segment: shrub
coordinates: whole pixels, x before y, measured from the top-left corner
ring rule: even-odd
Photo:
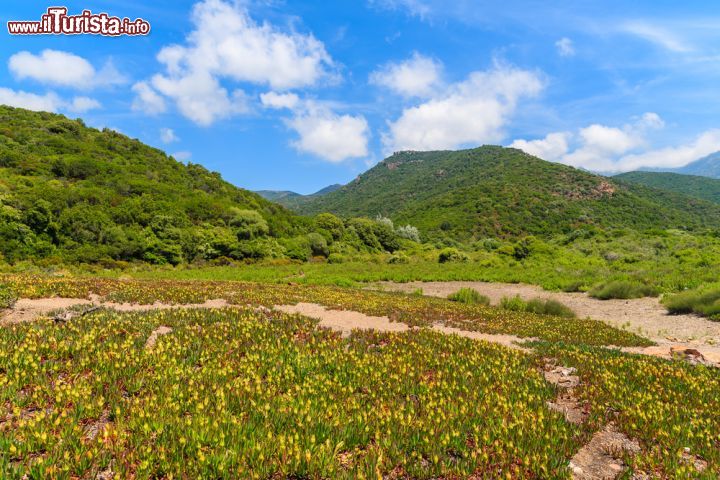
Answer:
[[[658,292],[654,287],[633,281],[619,280],[598,284],[589,291],[589,296],[603,300],[612,299],[628,299],[639,298],[649,296],[656,296]]]
[[[462,288],[454,293],[448,296],[449,300],[461,303],[470,304],[490,305],[490,301],[489,297],[481,294],[476,290],[469,288]]]
[[[0,285],[0,309],[12,308],[17,300],[17,296],[14,292],[9,286],[4,285]]]
[[[500,304],[501,308],[512,311],[522,312],[526,310],[527,304],[518,294],[513,297],[502,297]]]
[[[313,232],[308,234],[307,237],[310,247],[313,256],[319,256],[326,257],[329,255],[329,251],[326,239],[321,235],[317,233]]]
[[[419,230],[415,227],[411,225],[406,225],[397,228],[396,232],[399,237],[416,242],[420,243],[420,235]]]
[[[716,287],[709,289],[700,289],[684,292],[664,298],[662,302],[670,314],[678,314],[693,313],[709,317],[716,320],[720,320],[720,287]]]
[[[438,263],[459,262],[465,262],[469,260],[468,256],[464,253],[455,248],[446,248],[441,251],[438,256]]]
[[[321,213],[315,217],[315,223],[318,228],[329,233],[333,240],[339,240],[343,235],[345,228],[343,222],[339,218],[332,214],[328,213]]]
[[[345,257],[342,255],[338,253],[331,253],[327,258],[328,263],[333,264],[340,264],[345,262]]]
[[[387,263],[390,264],[408,264],[410,260],[408,256],[403,252],[396,252],[387,259]]]
[[[269,228],[267,223],[260,213],[254,210],[237,210],[234,216],[230,222],[230,226],[234,228],[239,239],[251,239],[259,236],[263,236],[269,234]]]
[[[567,306],[557,300],[536,298],[527,302],[525,311],[546,315],[549,315],[567,318],[575,318],[576,316],[575,312]]]

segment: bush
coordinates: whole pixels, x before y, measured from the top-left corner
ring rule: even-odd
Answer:
[[[565,305],[558,301],[552,299],[534,298],[528,301],[523,300],[519,295],[512,297],[503,297],[500,304],[501,308],[508,310],[522,312],[528,312],[543,315],[547,315],[568,318],[576,318],[575,312]]]
[[[401,238],[409,240],[420,243],[420,235],[419,230],[415,227],[411,225],[406,225],[397,228],[396,231],[397,235]]]
[[[410,260],[408,256],[403,252],[396,252],[387,259],[387,263],[390,264],[408,264]]]
[[[513,297],[502,297],[500,304],[501,308],[512,311],[522,312],[526,310],[527,304],[518,294]]]
[[[614,299],[628,299],[639,298],[649,296],[656,296],[658,293],[655,288],[635,281],[620,280],[618,281],[612,281],[605,283],[599,284],[592,288],[589,293],[590,296],[601,300]]]
[[[259,236],[263,236],[269,234],[269,228],[267,223],[260,213],[254,210],[237,210],[234,216],[230,222],[230,226],[234,228],[239,239],[249,240]]]
[[[332,214],[328,213],[321,213],[315,217],[315,223],[318,228],[327,232],[328,232],[333,240],[339,240],[343,235],[345,228],[343,222],[339,218]]]
[[[333,264],[340,264],[345,262],[345,257],[342,255],[338,253],[331,253],[327,258],[328,263]]]
[[[720,320],[720,287],[716,287],[709,289],[701,289],[684,292],[664,298],[662,302],[670,314],[680,314],[693,313],[711,318],[715,320]]]
[[[575,318],[576,316],[574,311],[559,301],[551,299],[534,298],[527,302],[526,311],[545,315],[549,315],[567,318]]]
[[[438,258],[438,263],[457,262],[465,262],[469,260],[468,256],[464,253],[455,248],[446,248],[439,253]]]
[[[326,239],[321,235],[317,233],[313,232],[308,234],[307,237],[313,257],[314,256],[319,256],[326,257],[329,255],[329,251]]]
[[[448,296],[449,300],[461,303],[470,304],[490,305],[490,301],[489,297],[481,294],[476,290],[469,288],[462,288],[454,293]]]
[[[17,300],[17,296],[12,289],[8,286],[4,285],[0,285],[0,309],[12,308]]]

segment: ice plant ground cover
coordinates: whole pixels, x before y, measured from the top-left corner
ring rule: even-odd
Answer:
[[[20,298],[52,296],[85,297],[92,292],[117,301],[196,303],[222,297],[239,306],[221,309],[180,309],[126,313],[102,309],[60,324],[47,318],[0,328],[0,466],[4,478],[111,478],[570,478],[569,460],[600,429],[610,422],[641,445],[640,453],[623,458],[631,471],[661,478],[716,478],[720,471],[720,373],[718,369],[610,351],[600,345],[647,345],[647,340],[597,322],[528,314],[415,296],[330,287],[224,282],[128,281],[11,276],[2,279]],[[304,301],[384,315],[422,327],[439,320],[463,329],[541,337],[528,354],[492,344],[420,329],[401,333],[356,332],[348,338],[317,327],[316,320],[254,308]],[[586,423],[575,426],[547,405],[558,393],[542,376],[542,367],[549,358],[576,368],[581,382],[575,393],[590,415]],[[151,348],[146,341],[161,327],[167,328]],[[705,462],[699,471],[693,461]]]

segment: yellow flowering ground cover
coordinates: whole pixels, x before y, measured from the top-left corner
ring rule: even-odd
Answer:
[[[396,334],[357,333],[347,340],[319,328],[311,319],[274,313],[267,317],[253,311],[232,308],[219,310],[172,310],[126,314],[103,309],[65,324],[44,320],[0,329],[0,469],[3,478],[94,478],[100,473],[120,478],[379,478],[384,475],[403,478],[569,478],[567,462],[588,434],[545,406],[555,395],[528,355],[490,344],[423,330]],[[145,347],[146,338],[159,326],[169,326],[173,332],[159,337],[152,350]]]
[[[485,333],[513,334],[522,337],[534,337],[553,342],[564,341],[589,345],[652,346],[652,342],[633,333],[616,329],[599,321],[584,319],[570,319],[512,311],[481,305],[468,305],[437,298],[406,295],[401,293],[372,292],[359,289],[323,286],[280,284],[268,284],[249,282],[142,280],[125,280],[78,278],[36,277],[14,275],[0,278],[0,282],[7,284],[22,298],[35,298],[52,296],[71,297],[86,297],[92,292],[113,301],[151,304],[156,301],[177,304],[200,303],[210,299],[223,298],[236,305],[262,305],[269,306],[302,302],[318,303],[331,308],[353,310],[372,315],[388,316],[392,320],[401,321],[413,326],[429,326],[436,322],[443,322],[449,326]]]
[[[605,349],[563,345],[537,344],[536,349],[537,355],[557,358],[562,364],[576,367],[583,381],[578,391],[581,399],[591,405],[591,422],[600,425],[612,419],[629,436],[640,441],[643,447],[642,453],[628,460],[635,469],[651,474],[654,478],[693,478],[720,479],[720,369],[698,365],[694,366],[681,361],[667,361],[653,357],[625,354]],[[696,459],[708,464],[701,473],[693,464]]]

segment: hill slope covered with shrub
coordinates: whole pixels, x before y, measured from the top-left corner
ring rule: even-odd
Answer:
[[[635,184],[620,182],[563,165],[542,160],[515,149],[492,146],[460,151],[397,152],[337,191],[312,199],[300,207],[301,213],[310,214],[326,211],[345,216],[388,216],[397,223],[413,224],[430,237],[448,236],[457,239],[490,236],[552,235],[590,226],[644,230],[662,228],[702,228],[720,226],[720,207],[708,202]]]
[[[663,172],[653,172],[635,171],[617,175],[613,178],[628,182],[640,184],[647,186],[675,192],[702,199],[716,203],[720,203],[720,179],[718,179],[695,175],[687,175],[675,173]]]
[[[198,258],[210,259],[221,256],[245,257],[253,254],[254,249],[268,247],[257,245],[257,239],[287,237],[303,232],[308,221],[252,192],[235,187],[200,165],[180,163],[159,150],[108,129],[102,131],[86,127],[81,120],[71,120],[59,115],[0,106],[0,258],[12,262],[25,259],[54,258],[64,261],[91,262],[107,259],[148,261],[154,263],[177,263]]]

